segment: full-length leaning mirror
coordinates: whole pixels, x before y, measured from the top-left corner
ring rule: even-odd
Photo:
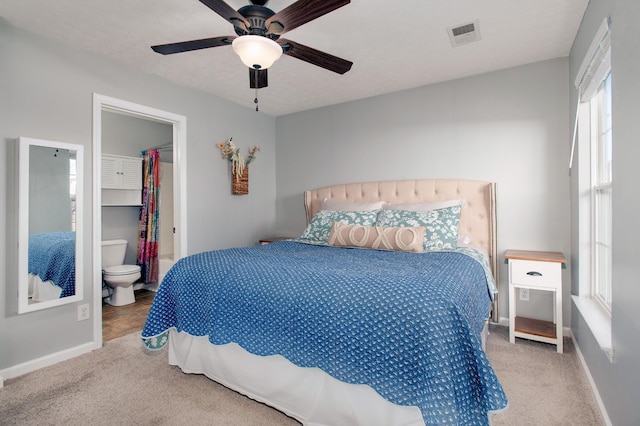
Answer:
[[[25,313],[82,300],[82,283],[77,279],[82,277],[83,191],[83,149],[82,145],[21,137],[18,141],[18,210],[19,236],[18,271],[19,289],[18,312]]]

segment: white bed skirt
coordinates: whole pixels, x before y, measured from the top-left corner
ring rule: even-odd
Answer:
[[[194,337],[184,333],[179,333],[172,328],[169,339],[169,364],[178,366],[186,373],[203,374],[213,380],[222,384],[255,400],[276,408],[306,425],[331,425],[364,425],[397,426],[424,425],[421,413],[417,406],[399,406],[384,399],[369,386],[344,383],[328,375],[317,368],[303,368],[295,365],[279,355],[265,357],[251,354],[235,343],[223,345],[213,345],[208,341],[208,337]]]
[[[28,279],[28,292],[29,296],[33,302],[41,302],[58,299],[62,293],[62,288],[56,285],[51,281],[43,281],[39,276],[30,273]]]

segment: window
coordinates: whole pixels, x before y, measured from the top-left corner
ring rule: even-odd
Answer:
[[[70,161],[69,159],[70,171],[69,176],[70,178],[69,193],[71,204],[71,230],[76,232],[76,210],[77,188],[77,162],[75,152],[70,152]]]
[[[611,327],[612,295],[612,194],[613,167],[612,160],[613,141],[612,116],[612,79],[609,20],[605,19],[599,29],[590,47],[576,76],[575,84],[578,94],[578,101],[574,131],[574,139],[571,152],[570,169],[574,159],[574,148],[578,147],[576,159],[579,165],[577,180],[578,189],[577,208],[578,230],[578,266],[579,294],[572,296],[572,300],[602,349],[607,355],[610,361],[614,360]]]
[[[580,200],[579,205],[580,251],[579,255],[580,265],[580,296],[592,299],[611,318],[612,274],[612,141],[611,55],[609,21],[605,19],[599,29],[576,76],[575,85],[578,92],[578,107],[574,132],[574,145],[577,137],[579,152],[579,186]],[[573,159],[573,146],[571,163]]]
[[[590,101],[591,116],[590,121],[592,125],[591,138],[591,157],[592,161],[591,198],[593,213],[592,220],[593,230],[591,251],[593,260],[593,267],[591,285],[591,297],[610,314],[611,310],[612,242],[612,156],[611,93],[611,74],[609,73],[599,86],[596,94]]]

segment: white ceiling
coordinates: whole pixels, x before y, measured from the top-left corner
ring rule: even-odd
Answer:
[[[354,0],[347,5],[287,33],[284,37],[354,62],[352,69],[342,76],[285,55],[269,69],[269,87],[259,90],[260,112],[276,116],[378,95],[568,55],[588,0]],[[0,0],[0,16],[10,24],[88,51],[92,51],[171,81],[196,88],[253,109],[254,90],[249,89],[248,70],[228,46],[164,56],[152,51],[149,46],[210,37],[235,34],[232,25],[197,0]],[[479,21],[480,41],[453,48],[446,29],[475,21]],[[272,0],[266,5],[277,13],[295,0]],[[248,0],[226,0],[234,10],[248,4]]]

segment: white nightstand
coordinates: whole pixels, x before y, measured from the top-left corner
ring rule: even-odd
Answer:
[[[259,244],[263,245],[279,241],[291,239],[294,237],[290,237],[276,236],[277,237],[272,237],[264,238],[259,240]]]
[[[562,265],[566,263],[564,255],[559,252],[549,252],[514,250],[507,250],[504,255],[508,263],[509,297],[509,328],[510,342],[514,344],[516,337],[549,343],[557,345],[557,353],[563,353],[562,303]],[[516,289],[523,289],[550,291],[554,293],[554,315],[553,322],[521,317],[516,316]]]

